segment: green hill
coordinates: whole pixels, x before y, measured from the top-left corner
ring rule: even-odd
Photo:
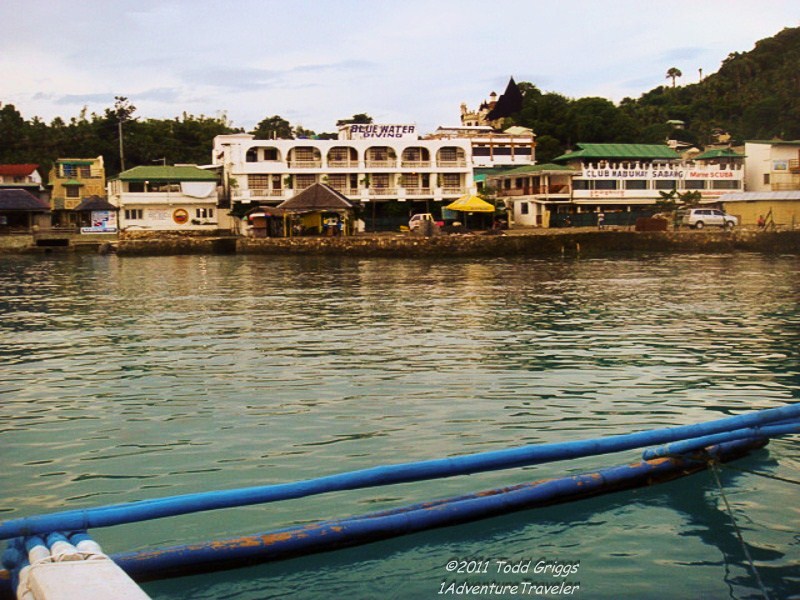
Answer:
[[[557,93],[543,93],[532,83],[520,82],[520,88],[524,94],[522,110],[513,117],[513,124],[529,127],[538,134],[537,160],[544,163],[578,142],[661,143],[672,133],[687,142],[703,145],[713,141],[713,130],[722,130],[730,134],[734,141],[771,138],[800,139],[800,28],[787,28],[773,37],[758,41],[752,51],[731,53],[723,62],[719,70],[699,83],[683,86],[663,85],[645,93],[638,99],[626,98],[618,105],[604,98],[571,99]],[[683,120],[687,127],[675,133],[666,122],[670,120]]]

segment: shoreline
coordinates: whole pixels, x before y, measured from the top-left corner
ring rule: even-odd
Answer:
[[[728,253],[740,251],[770,254],[800,254],[800,230],[764,231],[741,229],[732,231],[684,230],[661,232],[639,232],[627,230],[598,230],[594,228],[581,229],[511,230],[500,235],[476,234],[437,235],[429,237],[405,233],[372,233],[343,237],[247,238],[229,235],[185,236],[154,232],[145,235],[92,238],[79,238],[66,245],[39,245],[32,235],[26,243],[0,244],[0,254],[43,254],[76,252],[93,253],[116,253],[121,256],[148,256],[194,254],[299,255],[417,258],[531,256],[576,256],[589,257],[623,253]]]

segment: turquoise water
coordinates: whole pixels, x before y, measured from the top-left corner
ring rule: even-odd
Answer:
[[[370,466],[693,423],[798,401],[800,394],[800,262],[797,257],[727,256],[661,256],[583,260],[488,259],[432,261],[238,256],[123,258],[112,256],[0,257],[0,360],[4,369],[0,389],[0,519],[197,491],[291,481]],[[581,585],[572,598],[744,598],[762,597],[713,477],[702,473],[680,481],[289,561],[144,585],[153,598],[445,598],[443,583],[562,582],[551,574],[454,575],[445,569],[450,560],[561,562],[580,563],[566,580]],[[93,531],[108,552],[147,548],[273,529],[637,460],[637,452],[564,463],[354,492]],[[722,473],[723,489],[763,583],[773,598],[800,598],[800,507],[797,484],[726,468]],[[767,449],[732,466],[800,482],[800,435],[773,441]]]

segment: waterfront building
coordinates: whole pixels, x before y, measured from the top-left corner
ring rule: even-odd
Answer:
[[[424,136],[423,139],[468,139],[471,145],[473,167],[480,169],[503,167],[515,167],[533,165],[535,161],[535,135],[532,130],[524,127],[514,126],[500,132],[487,125],[462,125],[460,126],[440,126],[434,133]]]
[[[215,231],[219,229],[229,229],[230,222],[226,209],[220,209],[217,188],[218,176],[214,171],[202,169],[195,165],[177,165],[173,166],[138,166],[123,172],[109,182],[109,202],[119,209],[119,230],[188,231]]]
[[[553,165],[544,165],[526,172],[517,170],[495,175],[491,184],[498,189],[498,195],[505,201],[516,226],[551,226],[596,224],[598,214],[603,214],[607,225],[632,225],[637,217],[652,214],[659,200],[692,192],[699,194],[700,202],[716,203],[724,193],[742,190],[744,178],[744,156],[729,150],[707,152],[687,160],[665,144],[581,144],[575,150],[556,158]]]
[[[747,158],[747,175],[745,188],[747,192],[771,192],[794,191],[800,190],[800,140],[790,141],[770,140],[772,141],[746,141],[744,151]]]
[[[23,233],[29,233],[49,228],[50,222],[50,207],[46,202],[26,190],[17,188],[0,188],[0,233],[5,235]]]
[[[39,164],[0,164],[0,189],[23,189],[31,193],[35,196],[40,197],[43,190],[42,178],[38,171]]]
[[[509,217],[509,224],[518,227],[550,227],[550,214],[560,211],[565,212],[572,202],[572,177],[581,172],[568,166],[551,163],[547,164],[524,166],[489,176],[488,184],[496,189],[497,196],[504,201]]]
[[[775,225],[794,228],[800,225],[800,140],[790,141],[772,140],[768,141],[749,141],[745,143],[746,166],[745,191],[726,194],[720,198],[726,211],[738,216],[742,225],[758,225],[761,220],[767,226]]]
[[[295,139],[261,140],[248,133],[215,136],[212,163],[221,168],[225,197],[230,199],[232,214],[240,216],[256,205],[275,206],[317,183],[324,183],[347,198],[353,204],[367,228],[374,230],[396,229],[417,212],[431,212],[440,218],[442,206],[473,190],[471,142],[466,139],[419,139],[415,125],[348,124],[340,127],[338,140]]]
[[[50,202],[52,213],[53,226],[61,228],[78,228],[81,224],[81,211],[76,210],[81,203],[88,199],[97,197],[104,198],[106,182],[104,165],[102,155],[95,158],[58,158],[49,172],[48,183],[51,189]]]

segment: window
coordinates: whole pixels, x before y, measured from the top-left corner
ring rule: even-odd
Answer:
[[[77,165],[71,164],[62,164],[61,167],[63,177],[76,177],[78,173]]]
[[[267,175],[248,175],[248,189],[268,189],[269,185],[270,177]],[[280,179],[280,176],[277,177]]]
[[[490,148],[485,146],[476,146],[478,147],[473,147],[473,156],[490,156]]]
[[[765,173],[764,175],[763,173],[763,182],[765,185],[769,185],[770,183],[770,175],[769,173]]]
[[[705,180],[685,180],[685,189],[694,190],[701,190],[706,189],[706,184]]]
[[[144,182],[128,182],[127,187],[128,185],[128,192],[133,193],[145,193],[145,187]]]
[[[713,180],[712,185],[713,189],[718,190],[726,190],[739,189],[740,182],[736,180]]]
[[[214,217],[214,208],[195,208],[195,215],[197,219],[210,219]]]
[[[89,165],[83,165],[79,167],[79,171],[80,177],[84,178],[88,178],[91,177],[91,169]]]
[[[279,160],[278,157],[278,152],[277,148],[271,147],[267,148],[264,148],[263,152],[264,160],[267,161],[275,161]]]
[[[530,209],[529,203],[525,202],[524,202],[520,204],[520,214],[526,215],[529,214],[529,207]]]
[[[461,179],[459,174],[443,174],[443,186],[447,188],[456,188],[460,187],[461,183]]]
[[[614,180],[596,180],[595,183],[595,190],[616,190],[617,188],[618,181]]]
[[[297,175],[295,179],[295,189],[299,190],[303,190],[307,188],[316,183],[316,175],[306,175]]]
[[[670,190],[677,189],[677,181],[673,180],[655,180],[655,189],[660,190]]]
[[[573,190],[590,190],[590,180],[574,179],[573,182]]]
[[[70,185],[65,187],[65,194],[67,198],[80,198],[80,187],[76,185]]]
[[[648,189],[648,180],[627,180],[624,187],[628,190],[644,190]]]
[[[135,220],[143,220],[143,209],[125,209],[125,219],[130,221]]]

